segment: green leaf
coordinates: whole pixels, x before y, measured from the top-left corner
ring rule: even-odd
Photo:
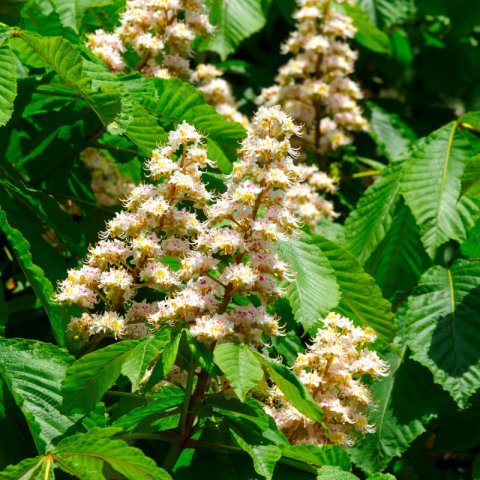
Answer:
[[[324,466],[319,469],[317,480],[359,480],[357,476],[349,472],[344,471],[340,467],[332,466]]]
[[[464,240],[467,232],[474,222],[474,218],[478,211],[478,207],[469,198],[464,196],[460,199],[462,176],[467,159],[472,156],[473,152],[468,141],[460,130],[458,122],[453,122],[436,131],[418,142],[405,162],[401,182],[401,189],[406,201],[417,221],[420,228],[422,241],[428,254],[433,258],[438,247],[449,240],[454,239],[460,241]]]
[[[461,408],[465,407],[470,396],[480,388],[480,346],[478,340],[480,333],[480,325],[477,320],[480,307],[480,263],[459,259],[448,269],[441,266],[435,266],[428,270],[421,278],[418,286],[409,298],[404,320],[406,328],[407,342],[413,353],[413,358],[430,369],[436,382],[449,392]]]
[[[263,377],[263,372],[260,364],[255,355],[250,347],[244,344],[228,343],[217,345],[214,351],[214,358],[216,363],[225,375],[233,390],[243,403],[247,393],[261,381]]]
[[[87,413],[95,408],[97,402],[101,399],[103,395],[115,382],[121,373],[124,364],[133,352],[138,351],[137,348],[141,342],[140,340],[127,340],[118,342],[88,354],[82,357],[71,365],[67,372],[62,384],[63,396],[64,396],[63,407],[65,411],[77,411],[83,413]]]
[[[9,465],[4,471],[0,472],[0,480],[49,480],[53,478],[49,475],[45,477],[45,469],[52,464],[44,457],[37,457],[35,458],[28,458],[16,465]]]
[[[216,162],[221,171],[227,173],[231,172],[231,163],[236,160],[240,140],[245,137],[245,129],[238,123],[226,120],[216,112],[214,108],[206,103],[204,95],[192,86],[177,79],[153,79],[154,92],[150,95],[141,94],[138,100],[145,108],[149,112],[158,117],[162,125],[171,129],[181,122],[185,121],[196,127],[199,131],[205,135],[209,157]]]
[[[213,479],[258,480],[262,479],[254,470],[252,463],[239,448],[238,454],[234,454],[216,449],[203,449],[199,448],[194,451],[190,462],[181,464],[179,469],[175,469],[175,478],[179,480],[185,480],[209,478]],[[229,445],[237,450],[237,447],[231,445],[230,433],[223,424],[212,426],[208,426],[201,431],[200,441],[212,444]]]
[[[262,29],[266,22],[267,16],[271,1],[269,0],[232,0],[226,1],[218,0],[214,0],[211,8],[210,21],[216,28],[214,34],[206,43],[205,49],[210,50],[219,54],[222,60],[225,60],[228,55],[234,52],[243,40],[249,37],[254,33]]]
[[[111,473],[107,478],[103,472],[105,464],[109,466],[128,480],[172,480],[169,474],[164,470],[158,467],[152,459],[144,455],[142,451],[128,445],[125,441],[109,438],[120,430],[111,428],[93,429],[84,434],[78,434],[62,440],[54,450],[47,455],[34,459],[28,459],[15,466],[9,468],[0,474],[0,479],[5,480],[21,479],[26,480],[49,480],[55,477],[49,475],[55,466],[80,480],[105,480],[112,477]]]
[[[167,375],[171,370],[175,362],[177,355],[182,334],[182,332],[176,333],[175,331],[173,338],[166,346],[159,359],[156,363],[148,380],[145,386],[146,391],[147,390],[151,389]]]
[[[76,19],[76,9],[78,0],[53,0],[55,7],[55,9],[59,16],[61,22],[63,26],[71,28],[74,32],[78,33],[78,29]]]
[[[388,343],[394,338],[395,328],[390,303],[383,297],[380,289],[372,277],[365,272],[358,261],[348,252],[343,248],[327,239],[318,235],[312,235],[308,242],[317,246],[327,258],[335,273],[340,288],[341,296],[340,304],[334,309],[358,323],[371,326],[377,333],[379,338]]]
[[[395,24],[401,24],[411,19],[415,10],[415,5],[413,0],[359,0],[358,3],[368,14],[372,22],[380,28],[385,29]]]
[[[251,445],[242,438],[242,437],[231,430],[232,436],[240,447],[251,456],[254,466],[256,472],[268,480],[272,479],[274,469],[277,462],[281,456],[280,448],[274,445]]]
[[[461,250],[462,254],[470,258],[474,258],[476,259],[480,258],[480,220],[478,220],[473,227],[468,233],[468,236],[466,241],[461,244]]]
[[[292,405],[300,412],[323,425],[323,412],[319,406],[305,388],[296,375],[286,367],[274,360],[268,358],[257,352],[254,353],[266,372]]]
[[[286,445],[281,447],[282,456],[311,464],[311,465],[319,467],[325,465],[337,466],[344,470],[349,471],[351,468],[351,463],[347,454],[343,448],[335,445],[325,445],[321,446],[317,445],[308,445],[299,444],[295,445]]]
[[[407,292],[415,287],[422,273],[431,266],[431,262],[421,243],[419,229],[412,214],[406,205],[399,205],[391,226],[387,234],[367,262],[366,269],[375,279],[386,298],[391,298],[397,293]]]
[[[480,200],[480,155],[476,155],[473,157],[468,159],[465,166],[462,178],[462,189],[461,194],[466,194],[473,199]]]
[[[334,273],[328,261],[319,249],[307,243],[295,240],[282,242],[280,248],[283,259],[290,262],[296,275],[294,280],[289,284],[288,296],[295,318],[308,331],[312,330],[319,322],[322,314],[325,314],[337,305],[340,299],[340,293]]]
[[[4,211],[0,209],[0,228],[4,233],[13,250],[24,273],[48,315],[57,343],[62,346],[65,344],[65,325],[70,316],[72,309],[62,307],[53,301],[52,298],[54,291],[52,284],[47,278],[44,271],[32,261],[32,256],[29,243],[19,230],[11,226]]]
[[[8,321],[8,314],[7,305],[5,300],[3,284],[0,278],[0,337],[4,336],[6,326]]]
[[[130,379],[132,386],[132,392],[137,390],[147,370],[159,356],[171,338],[171,333],[170,329],[164,327],[159,330],[153,335],[147,337],[141,341],[128,357],[123,364],[121,372]]]
[[[374,52],[388,54],[390,50],[389,41],[387,34],[378,29],[371,21],[367,13],[358,5],[352,5],[344,4],[343,8],[348,16],[353,19],[353,26],[358,29],[354,37],[358,43],[364,47]]]
[[[66,213],[52,197],[39,190],[33,188],[24,182],[17,170],[8,165],[0,166],[0,187],[6,190],[11,196],[14,201],[18,203],[24,202],[24,206],[34,212],[41,222],[46,225],[57,235],[59,239],[67,249],[78,257],[84,256],[86,252],[84,235],[81,231],[77,223],[73,221],[72,216]]]
[[[73,419],[59,412],[62,400],[61,393],[61,381],[73,359],[64,351],[52,345],[30,340],[4,339],[0,338],[0,375],[6,383],[17,404],[23,413],[33,437],[38,450],[43,453],[53,440],[63,435],[74,423]]]
[[[376,431],[366,436],[353,447],[349,449],[350,456],[354,463],[367,473],[372,473],[384,470],[390,463],[393,458],[401,456],[407,449],[413,441],[426,431],[426,425],[437,416],[440,404],[443,400],[442,396],[447,397],[438,385],[434,384],[431,376],[427,369],[410,359],[403,360],[407,348],[404,347],[400,356],[390,355],[389,360],[391,371],[389,376],[373,384],[371,388],[372,396],[377,407],[370,412],[370,421],[376,425]]]
[[[370,130],[370,134],[383,154],[391,161],[398,160],[400,156],[406,152],[409,147],[416,139],[416,134],[395,114],[390,113],[372,102],[368,102],[367,105],[369,113]]]
[[[130,410],[113,422],[113,426],[127,430],[134,430],[139,424],[148,420],[150,421],[155,420],[159,417],[164,417],[170,413],[173,414],[176,407],[182,404],[185,396],[184,392],[180,388],[173,386],[164,386],[160,392],[156,393],[146,405]]]
[[[377,473],[368,477],[367,480],[395,480],[395,478],[393,475],[386,473]]]
[[[393,210],[397,200],[400,186],[400,172],[398,168],[395,168],[386,173],[367,189],[360,199],[357,206],[346,219],[344,232],[345,234],[345,242],[348,249],[361,263],[365,262],[382,240],[391,226]]]
[[[158,143],[166,138],[166,134],[157,122],[154,116],[148,113],[140,104],[136,103],[128,92],[125,85],[103,65],[83,59],[72,44],[62,37],[42,37],[31,32],[22,31],[17,34],[43,63],[54,71],[61,79],[71,92],[81,97],[95,113],[110,133],[115,134],[123,134],[138,146],[148,156]]]
[[[16,69],[16,62],[9,43],[8,39],[5,41],[0,38],[0,127],[6,124],[10,118],[13,112],[13,105],[17,92]]]

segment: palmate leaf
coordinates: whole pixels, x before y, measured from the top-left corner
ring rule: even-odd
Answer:
[[[53,345],[30,340],[4,339],[0,338],[0,375],[6,383],[15,401],[24,415],[38,450],[43,453],[54,439],[64,434],[74,423],[74,417],[64,415],[60,412],[62,400],[61,393],[61,382],[69,365],[74,361],[66,352]]]
[[[85,101],[111,134],[123,134],[134,143],[147,155],[156,147],[159,141],[166,138],[164,130],[158,124],[154,116],[149,113],[129,95],[126,88],[115,75],[109,72],[107,68],[99,63],[90,62],[82,57],[71,43],[62,37],[43,37],[31,32],[21,31],[15,34],[27,45],[27,51],[23,53],[28,65],[30,57],[53,70],[61,79],[66,87]]]
[[[280,249],[283,259],[291,264],[295,273],[295,278],[289,285],[288,297],[296,320],[308,331],[318,325],[322,314],[325,314],[336,306],[340,299],[339,288],[333,271],[327,259],[317,247],[301,241],[292,240],[287,242],[281,242]]]
[[[401,319],[406,328],[407,342],[413,353],[413,358],[425,366],[432,372],[435,381],[448,391],[461,408],[465,407],[470,396],[480,388],[480,345],[478,341],[480,333],[480,323],[477,318],[480,307],[480,263],[459,259],[449,268],[435,266],[428,270],[421,278],[418,286],[409,298],[403,319]]]
[[[467,196],[460,197],[462,176],[466,162],[474,153],[467,139],[463,134],[459,122],[451,122],[420,141],[413,147],[410,154],[404,164],[401,182],[401,190],[407,203],[416,219],[420,229],[422,241],[428,254],[433,258],[438,247],[447,241],[453,239],[460,241],[465,239],[466,233],[473,224],[479,209]]]
[[[403,347],[400,356],[391,354],[388,358],[391,371],[389,376],[373,384],[371,388],[372,396],[377,407],[371,411],[369,419],[375,424],[376,430],[373,434],[366,436],[353,447],[349,449],[349,454],[354,463],[367,473],[372,473],[384,470],[389,464],[392,459],[402,455],[417,437],[426,431],[426,427],[430,421],[437,417],[441,405],[447,396],[438,385],[434,384],[430,373],[422,366],[410,359],[404,359],[407,347]]]
[[[361,263],[365,262],[385,236],[391,225],[395,205],[397,201],[400,187],[400,171],[399,167],[395,167],[387,172],[371,186],[366,191],[360,199],[357,206],[346,219],[344,232],[345,234],[345,242],[348,249]]]
[[[260,364],[250,347],[244,344],[228,343],[218,345],[215,349],[214,354],[215,363],[218,365],[225,375],[233,390],[243,403],[247,393],[261,381],[264,375]]]
[[[242,41],[261,29],[265,24],[271,0],[231,0],[227,1],[219,0],[214,0],[211,8],[210,21],[216,28],[215,32],[212,37],[206,42],[205,49],[218,53],[224,61],[229,54],[233,53]]]
[[[0,480],[35,480],[39,479],[44,480],[55,479],[54,468],[62,470],[80,480],[90,480],[94,478],[100,480],[108,479],[103,472],[105,464],[109,466],[128,480],[171,480],[170,475],[164,470],[158,467],[152,459],[144,455],[142,451],[129,445],[121,440],[109,438],[120,430],[108,427],[103,429],[93,429],[84,434],[78,434],[62,440],[55,449],[45,456],[25,460],[17,465],[9,467],[0,474]]]
[[[68,370],[62,385],[64,399],[63,406],[65,411],[87,413],[92,410],[103,395],[115,382],[122,373],[131,380],[132,386],[138,385],[150,363],[154,361],[168,341],[169,337],[165,333],[166,329],[161,329],[155,335],[136,340],[127,340],[118,342],[81,357]]]
[[[422,273],[431,266],[431,261],[424,249],[420,239],[419,229],[412,214],[407,206],[399,202],[391,227],[382,241],[368,260],[365,268],[375,279],[386,298],[391,298],[396,294],[409,291],[416,285]]]
[[[380,339],[388,343],[393,339],[395,331],[393,316],[390,303],[383,297],[380,289],[371,276],[364,271],[360,264],[347,250],[333,242],[319,235],[312,235],[308,242],[318,247],[328,260],[335,273],[341,294],[340,304],[334,309],[359,324],[371,326],[377,333]]]
[[[0,33],[0,127],[6,124],[12,115],[13,109],[13,105],[17,92],[16,69],[16,62],[10,46],[6,33]]]

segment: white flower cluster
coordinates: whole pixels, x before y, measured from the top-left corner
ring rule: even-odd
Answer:
[[[224,73],[211,64],[199,64],[196,69],[192,77],[192,81],[198,89],[204,93],[207,102],[215,107],[218,113],[222,115],[225,119],[238,122],[246,128],[249,128],[249,121],[247,117],[238,111],[230,84],[225,79],[220,78]]]
[[[335,192],[336,186],[335,181],[326,174],[320,171],[315,166],[298,165],[304,169],[303,176],[304,180],[296,186],[292,186],[288,189],[287,198],[295,204],[296,214],[303,223],[313,227],[323,218],[333,219],[337,217],[333,204],[318,193],[319,191],[331,193]],[[192,80],[204,94],[207,102],[214,106],[219,114],[223,115],[227,120],[235,121],[241,124],[249,131],[250,123],[247,117],[237,110],[231,87],[227,81],[221,78],[223,72],[211,64],[199,64],[193,76]]]
[[[202,0],[128,0],[126,4],[126,10],[122,13],[120,26],[111,33],[99,30],[89,35],[87,45],[95,55],[102,59],[112,71],[123,71],[126,67],[124,55],[131,49],[141,58],[136,68],[146,76],[165,78],[173,76],[188,79],[191,74],[189,63],[189,57],[191,53],[191,43],[198,36],[207,36],[213,32],[213,28],[208,19],[208,10]]]
[[[298,8],[293,15],[297,22],[297,30],[292,33],[283,47],[283,53],[290,53],[294,56],[280,69],[276,80],[278,84],[263,90],[257,101],[259,104],[270,105],[279,104],[297,121],[306,125],[304,141],[312,145],[321,154],[352,142],[350,131],[366,130],[368,125],[357,102],[362,96],[359,86],[348,77],[353,71],[357,53],[350,48],[347,40],[353,37],[356,31],[352,24],[351,18],[341,12],[337,4],[344,2],[340,0],[297,0]]]
[[[73,318],[68,327],[71,334],[80,338],[97,333],[105,333],[116,336],[146,334],[149,328],[158,328],[165,324],[189,328],[194,335],[206,342],[231,338],[254,345],[262,343],[262,335],[279,335],[279,324],[266,306],[285,292],[278,284],[288,278],[287,267],[274,252],[274,243],[291,237],[298,228],[294,202],[287,197],[287,191],[302,181],[303,169],[294,165],[293,158],[297,152],[292,149],[289,138],[301,133],[291,119],[277,107],[261,107],[252,121],[250,135],[243,141],[239,159],[226,179],[226,191],[222,194],[209,192],[202,180],[202,171],[211,164],[201,134],[185,121],[169,134],[169,144],[155,150],[146,167],[153,183],[139,185],[132,190],[125,202],[125,208],[109,221],[101,241],[90,248],[86,264],[78,270],[70,270],[67,279],[60,283],[57,301],[80,305],[89,311],[79,318]]]
[[[301,164],[298,166],[304,169],[304,176],[305,180],[294,187],[290,188],[287,193],[287,197],[295,204],[295,211],[302,223],[308,225],[312,228],[323,218],[330,219],[334,219],[338,217],[338,213],[335,212],[333,203],[319,194],[319,191],[333,194],[336,190],[337,186],[334,179],[318,169],[317,167]]]
[[[368,386],[362,382],[362,376],[367,375],[374,379],[388,374],[388,366],[375,352],[368,349],[367,345],[375,340],[376,336],[372,329],[355,327],[350,320],[335,313],[330,313],[324,321],[325,328],[319,329],[313,343],[304,354],[299,354],[293,367],[300,380],[324,412],[324,422],[329,431],[325,431],[321,425],[303,415],[290,404],[277,387],[271,388],[268,403],[265,409],[275,420],[278,426],[282,430],[292,443],[311,444],[336,444],[348,446],[355,444],[356,435],[375,432],[375,426],[368,422],[367,413],[368,407],[372,405],[372,400]]]
[[[113,206],[120,203],[120,199],[129,193],[135,185],[119,171],[115,164],[98,149],[89,147],[80,152],[80,158],[91,175],[92,178],[91,187],[96,199],[98,205],[109,206]]]

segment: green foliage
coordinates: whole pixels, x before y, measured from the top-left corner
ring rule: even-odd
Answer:
[[[62,347],[65,343],[65,329],[66,321],[72,312],[72,309],[65,309],[61,307],[52,300],[52,296],[54,292],[52,284],[46,276],[44,270],[33,262],[29,243],[18,229],[14,228],[9,224],[5,211],[0,210],[1,229],[9,242],[24,273],[48,315],[56,340]],[[2,207],[5,208],[5,202]]]
[[[60,469],[80,479],[88,480],[93,476],[100,480],[112,477],[106,477],[103,472],[106,464],[125,478],[131,480],[167,480],[171,478],[166,471],[158,467],[154,461],[144,455],[139,449],[129,446],[126,442],[111,438],[119,429],[108,428],[99,430],[92,430],[84,434],[75,435],[63,440],[47,455],[33,459],[28,459],[15,466],[8,467],[4,472],[0,472],[0,479],[9,480],[20,478],[27,480],[56,478],[53,470]]]
[[[132,384],[132,392],[138,386],[151,362],[160,354],[170,337],[169,330],[161,329],[153,336],[143,338],[139,340],[129,340],[118,342],[84,356],[74,363],[68,370],[62,386],[64,401],[64,410],[67,411],[87,413],[92,410],[108,389],[114,384],[118,377],[122,374],[128,377]]]
[[[216,363],[225,375],[233,390],[241,401],[245,401],[246,394],[263,379],[263,372],[260,364],[255,355],[247,345],[231,343],[219,344],[215,349],[214,354],[214,358]]]
[[[389,342],[393,339],[395,329],[390,304],[383,296],[374,279],[363,270],[359,262],[346,250],[342,247],[321,236],[316,235],[311,238],[310,242],[318,247],[328,260],[335,273],[341,294],[340,302],[336,308],[339,312],[364,326],[369,325],[376,331],[380,339]]]
[[[465,239],[466,233],[473,224],[474,219],[478,212],[478,206],[467,197],[460,198],[461,188],[461,180],[466,161],[473,154],[470,144],[463,134],[458,122],[454,122],[433,133],[419,143],[405,162],[401,182],[401,188],[406,202],[419,224],[422,241],[428,254],[433,258],[438,248],[448,240],[453,239],[461,241]]]
[[[370,134],[375,141],[377,146],[389,161],[393,161],[398,160],[401,155],[406,152],[411,143],[416,140],[416,133],[396,115],[388,112],[371,102],[366,103],[370,114],[369,120],[371,129]]]
[[[369,473],[383,471],[394,457],[402,455],[416,438],[425,432],[428,424],[437,417],[442,401],[442,390],[432,382],[431,375],[417,363],[409,359],[404,358],[406,350],[404,346],[400,356],[390,355],[391,375],[372,386],[373,394],[379,407],[372,413],[372,420],[376,426],[376,432],[357,445],[350,449],[350,455],[353,461],[363,470]]]
[[[313,330],[317,326],[321,315],[327,313],[338,304],[340,297],[339,288],[333,271],[324,255],[314,246],[304,242],[294,240],[288,242],[284,242],[280,246],[282,256],[289,262],[296,273],[295,280],[289,285],[289,298],[296,320],[308,331]]]
[[[260,475],[268,480],[272,479],[273,474],[276,463],[282,455],[279,447],[272,445],[251,445],[246,442],[238,435],[233,432],[233,437],[240,447],[251,456],[254,466],[256,472]]]
[[[401,23],[408,19],[413,14],[414,8],[414,4],[413,0],[395,0],[391,1],[387,0],[360,0],[359,3],[369,15],[373,23],[381,27],[387,28],[394,24]]]
[[[72,362],[72,358],[64,351],[52,345],[30,340],[12,339],[0,339],[0,376],[8,387],[16,403],[23,413],[39,453],[44,453],[49,445],[56,439],[64,434],[74,423],[74,417],[60,413],[62,400],[61,391],[61,380],[64,376],[67,369]]]
[[[6,34],[4,33],[0,33],[0,69],[1,73],[0,80],[0,91],[2,92],[0,98],[0,126],[6,125],[13,111],[13,103],[15,99],[17,91],[16,76],[16,68],[15,59],[10,47],[9,40],[5,40]]]
[[[154,113],[162,125],[167,128],[181,121],[187,121],[207,136],[207,142],[209,157],[217,162],[219,169],[223,172],[227,173],[231,171],[231,163],[236,159],[236,151],[239,141],[246,135],[242,126],[234,122],[227,122],[216,112],[214,108],[206,103],[203,94],[190,85],[175,79],[155,79],[153,86],[149,91],[152,95],[146,96],[142,91],[139,100],[148,112]]]
[[[340,468],[335,466],[325,466],[320,468],[318,473],[317,480],[357,480],[358,478],[357,476],[349,472],[344,471]]]
[[[216,30],[213,36],[206,44],[205,48],[211,51],[218,53],[223,60],[236,49],[241,42],[262,28],[265,24],[271,0],[232,0],[228,2],[224,2],[220,0],[213,0],[211,11],[210,19],[213,25],[217,26]]]
[[[351,470],[351,463],[344,449],[338,446],[330,445],[326,445],[321,447],[316,445],[306,445],[298,444],[296,445],[287,445],[281,447],[282,455],[285,457],[301,461],[304,461],[317,466],[329,465],[334,466],[338,466],[344,470]]]
[[[361,198],[355,210],[354,209],[345,222],[345,238],[348,249],[352,253],[362,262],[366,260],[372,253],[384,237],[391,225],[392,221],[392,213],[397,199],[400,186],[399,170],[395,168],[390,171],[385,172],[373,185],[369,187]]]
[[[408,344],[412,350],[414,358],[432,371],[435,381],[448,391],[462,408],[466,406],[469,398],[480,386],[480,353],[476,339],[480,327],[474,316],[480,305],[480,263],[459,259],[449,268],[434,266],[422,275],[419,284],[408,300],[404,318]]]
[[[134,183],[142,181],[143,160],[184,120],[204,134],[209,156],[216,164],[203,175],[210,191],[225,191],[224,175],[231,172],[246,132],[240,124],[225,120],[194,85],[175,79],[144,78],[136,71],[114,74],[85,47],[86,34],[101,28],[111,33],[125,5],[125,0],[4,0],[0,4],[0,60],[0,470],[0,479],[170,479],[169,470],[179,479],[218,478],[285,480],[390,480],[397,478],[480,479],[478,412],[480,384],[480,299],[480,113],[480,52],[477,47],[480,8],[468,0],[366,0],[334,6],[349,14],[357,31],[352,45],[360,52],[354,74],[369,95],[363,105],[370,124],[369,132],[356,134],[353,145],[317,158],[306,154],[307,163],[322,163],[340,180],[338,191],[330,197],[341,216],[334,222],[324,220],[296,240],[279,243],[279,255],[290,264],[295,275],[285,286],[288,296],[271,306],[285,332],[279,337],[265,340],[265,350],[242,343],[204,343],[183,328],[163,327],[140,339],[119,341],[97,334],[88,348],[65,334],[69,318],[81,316],[80,308],[57,305],[54,299],[55,284],[77,265],[118,208],[99,205],[91,188],[92,176],[79,157],[86,147],[101,148]],[[291,444],[264,410],[268,387],[275,384],[296,409],[325,427],[328,416],[289,367],[307,346],[329,310],[349,317],[358,325],[374,327],[380,340],[372,346],[390,365],[391,374],[369,385],[375,406],[367,415],[376,432],[359,436],[354,447]],[[286,58],[277,52],[294,25],[294,0],[212,0],[210,18],[216,28],[211,39],[194,41],[191,64],[211,63],[224,70],[243,113],[250,114],[261,88],[270,86]],[[137,64],[136,53],[128,49],[129,65]],[[153,301],[162,301],[164,291],[155,291]],[[246,301],[237,293],[230,305]],[[177,257],[168,264],[175,270]]]
[[[256,352],[255,355],[263,367],[265,371],[282,392],[290,403],[299,411],[310,418],[315,420],[323,425],[323,412],[317,403],[313,400],[311,396],[297,377],[289,369],[277,362],[267,358]]]
[[[386,298],[392,298],[397,294],[403,294],[410,291],[417,283],[422,273],[432,264],[423,248],[418,227],[408,207],[399,203],[397,207],[398,210],[395,215],[390,228],[381,242],[370,257],[366,265],[366,269],[375,279]]]
[[[344,8],[346,12],[353,20],[353,25],[357,28],[357,32],[355,38],[357,42],[366,48],[374,52],[381,53],[389,53],[389,40],[387,35],[376,27],[371,21],[366,11],[357,5],[350,5],[346,4]]]

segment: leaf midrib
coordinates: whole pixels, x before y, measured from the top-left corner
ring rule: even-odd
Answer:
[[[455,132],[459,122],[454,121],[452,127],[448,140],[447,148],[444,159],[444,165],[443,169],[438,202],[437,205],[435,217],[435,226],[436,236],[438,235],[439,227],[439,217],[444,193],[446,184],[448,169],[449,164],[451,155],[452,146]]]

